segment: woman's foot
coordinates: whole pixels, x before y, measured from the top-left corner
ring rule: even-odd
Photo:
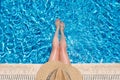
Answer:
[[[62,21],[60,24],[60,31],[64,31],[64,23]]]
[[[60,20],[58,19],[55,21],[56,29],[59,29],[60,27]]]

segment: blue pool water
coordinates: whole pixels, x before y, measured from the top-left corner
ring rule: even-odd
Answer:
[[[52,41],[54,34],[55,30],[55,26],[54,23],[57,18],[60,18],[64,23],[65,21],[65,32],[67,44],[67,48],[68,54],[72,63],[120,63],[120,0],[0,0],[1,1],[0,6],[0,63],[45,63],[48,59],[49,58],[52,46]]]

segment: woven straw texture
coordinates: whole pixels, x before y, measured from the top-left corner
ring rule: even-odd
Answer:
[[[56,70],[57,71],[55,75],[56,75],[55,78],[56,76],[55,80],[61,80],[63,79],[59,79],[62,77],[60,77],[61,75],[65,76],[65,79],[64,80],[82,80],[82,76],[78,70],[74,67],[72,65],[64,64],[60,62],[56,61],[52,61],[48,62],[46,64],[42,65],[40,69],[39,69],[37,73],[36,80],[48,80],[46,79],[50,76],[48,75],[52,75],[50,74]],[[68,79],[68,75],[70,78]],[[59,77],[58,75],[59,73]]]

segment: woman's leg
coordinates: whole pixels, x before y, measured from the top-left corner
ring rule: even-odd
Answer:
[[[65,23],[61,22],[60,27],[61,36],[60,43],[60,61],[66,64],[70,64],[70,62],[66,49],[66,42],[64,34],[64,24]]]
[[[55,23],[56,25],[56,31],[53,39],[52,48],[51,54],[49,60],[50,61],[59,61],[59,41],[58,36],[60,25],[60,20],[58,18]]]

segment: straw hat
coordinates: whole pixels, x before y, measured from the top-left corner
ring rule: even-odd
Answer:
[[[42,65],[38,72],[37,73],[36,80],[82,80],[82,76],[78,70],[74,67],[72,65],[64,64],[60,62],[56,61],[50,61],[46,63],[47,64]]]

